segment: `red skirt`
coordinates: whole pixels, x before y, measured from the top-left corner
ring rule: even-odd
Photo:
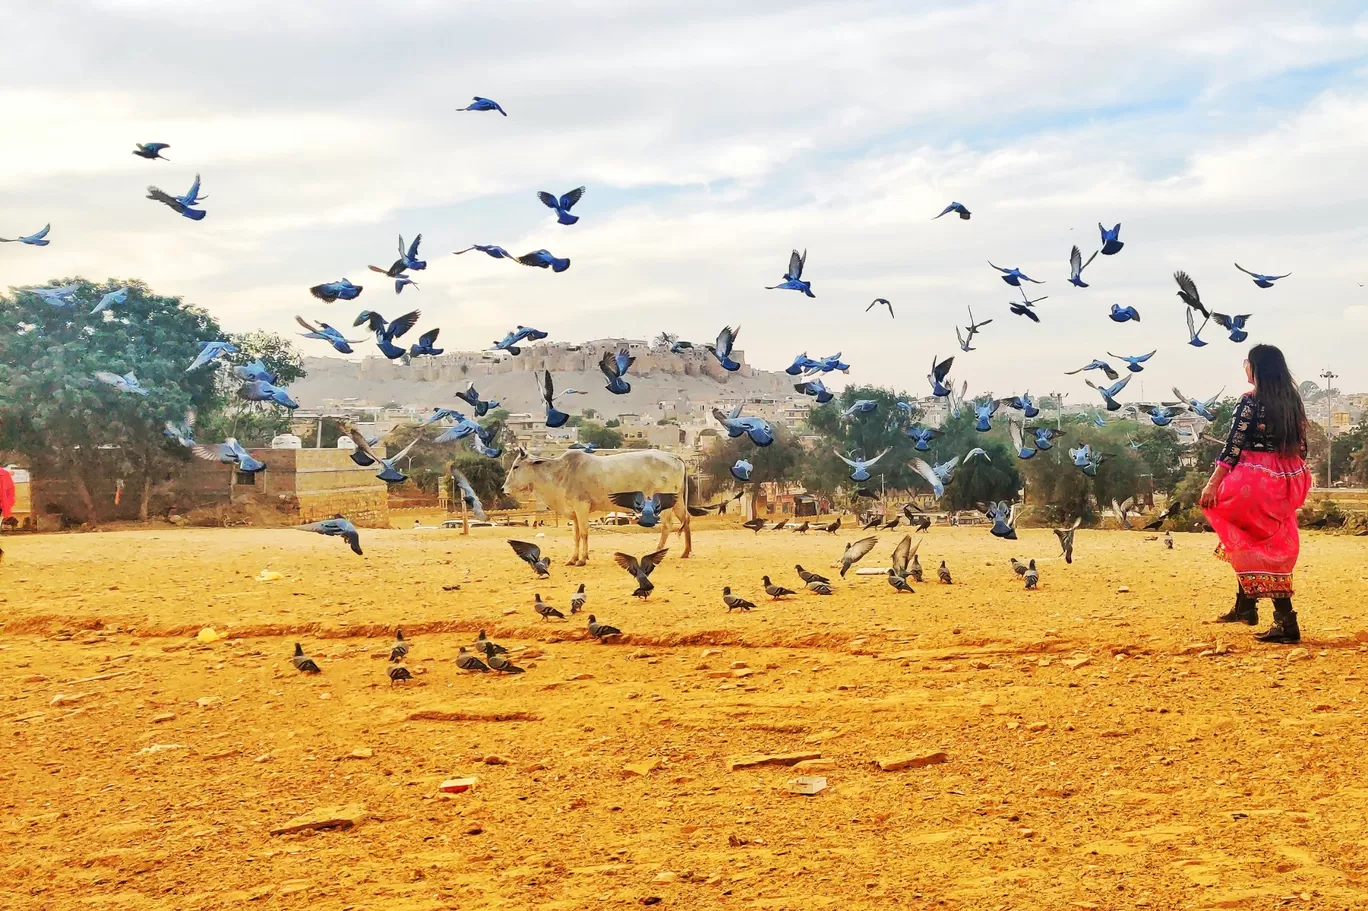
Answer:
[[[1293,593],[1293,572],[1299,553],[1297,510],[1304,504],[1312,482],[1311,475],[1301,457],[1264,452],[1244,451],[1236,467],[1225,477],[1218,494],[1217,505],[1203,511],[1221,541],[1221,553],[1235,571],[1242,591],[1250,597],[1290,598]]]

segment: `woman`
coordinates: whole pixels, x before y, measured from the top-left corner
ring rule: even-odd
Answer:
[[[1253,390],[1242,397],[1234,414],[1229,436],[1199,502],[1221,542],[1220,552],[1236,572],[1239,585],[1235,606],[1217,622],[1242,622],[1252,626],[1258,623],[1257,599],[1270,597],[1275,605],[1273,626],[1254,637],[1264,642],[1297,643],[1300,638],[1297,616],[1292,606],[1293,572],[1300,549],[1296,514],[1311,487],[1311,477],[1304,461],[1306,450],[1306,410],[1279,348],[1260,344],[1250,349],[1244,366]]]

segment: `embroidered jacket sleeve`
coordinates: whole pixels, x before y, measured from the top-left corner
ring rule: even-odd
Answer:
[[[1250,398],[1244,396],[1237,407],[1233,417],[1230,432],[1218,460],[1232,468],[1236,466],[1253,433],[1256,416],[1256,406]]]

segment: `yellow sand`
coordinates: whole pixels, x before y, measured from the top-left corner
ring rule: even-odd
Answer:
[[[364,559],[337,540],[286,530],[156,530],[6,539],[0,574],[0,721],[4,854],[0,861],[0,906],[38,909],[258,909],[631,908],[658,897],[662,908],[1182,909],[1368,906],[1368,763],[1362,714],[1363,542],[1352,538],[1306,537],[1298,600],[1306,637],[1302,651],[1252,644],[1248,629],[1201,622],[1228,606],[1234,583],[1207,536],[1179,535],[1171,553],[1141,533],[1079,531],[1075,564],[1064,566],[1049,530],[1024,530],[1020,542],[998,542],[981,529],[936,529],[918,538],[930,582],[899,596],[878,576],[835,578],[834,561],[856,535],[761,533],[698,522],[693,559],[678,561],[679,539],[656,575],[657,595],[640,604],[611,551],[649,552],[656,536],[636,529],[594,533],[592,564],[538,581],[507,547],[507,529],[364,531]],[[824,757],[829,788],[815,797],[789,795],[790,768],[727,769],[732,756],[807,751]],[[613,646],[585,642],[584,617],[546,624],[530,609],[534,592],[564,611],[576,583],[587,582],[590,612],[630,634]],[[467,675],[452,660],[480,627],[512,649],[523,676]],[[760,574],[800,589],[793,563],[833,576],[834,596],[765,601]],[[271,836],[270,830],[307,811],[346,805],[361,822],[352,829]],[[396,623],[410,636],[413,682],[390,689],[386,659]],[[514,532],[562,561],[572,546],[565,528]],[[1006,565],[1009,556],[1040,558],[1041,591],[1028,594]],[[881,772],[881,757],[946,751],[944,764]],[[324,668],[321,677],[299,676],[286,659],[295,640]],[[719,593],[725,583],[759,605],[751,614],[726,614]],[[883,566],[901,533],[885,533],[864,566]],[[480,779],[467,793],[444,795],[438,785],[456,776]],[[934,567],[948,558],[956,585],[935,585]],[[207,626],[224,638],[205,644],[195,637]]]

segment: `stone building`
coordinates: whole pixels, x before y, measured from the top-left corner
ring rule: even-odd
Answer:
[[[360,527],[389,527],[387,484],[376,477],[376,468],[361,468],[350,460],[347,449],[264,449],[250,450],[252,456],[266,464],[266,470],[254,473],[239,472],[233,466],[200,461],[190,463],[180,483],[184,509],[222,505],[253,505],[277,510],[298,520],[301,524],[343,515]],[[384,446],[376,449],[383,455]]]

